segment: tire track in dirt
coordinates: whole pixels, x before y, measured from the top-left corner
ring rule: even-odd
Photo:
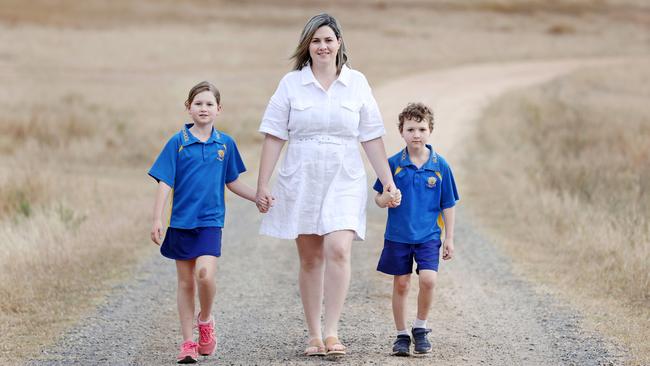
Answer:
[[[375,271],[376,262],[382,247],[385,212],[369,204],[367,241],[354,243],[352,283],[341,323],[340,337],[349,348],[349,355],[337,361],[342,364],[393,365],[486,365],[509,364],[534,365],[603,365],[624,363],[624,350],[581,328],[579,314],[514,273],[509,259],[473,227],[470,216],[464,214],[462,200],[459,208],[456,240],[457,256],[452,262],[442,263],[435,303],[430,319],[434,351],[425,357],[397,358],[389,356],[394,331],[390,306],[392,279]],[[217,355],[200,360],[198,364],[259,365],[329,365],[334,360],[306,358],[301,355],[306,339],[297,283],[298,262],[294,243],[257,236],[260,217],[250,203],[229,197],[223,251],[218,270],[218,286],[215,311],[219,343]],[[111,297],[93,314],[63,335],[59,342],[28,363],[34,365],[88,364],[93,365],[154,365],[173,364],[179,339],[175,300],[175,270],[172,262],[153,253],[139,267],[133,280],[113,289]],[[448,158],[455,170],[460,171],[462,145],[489,100],[507,91],[546,81],[580,67],[600,63],[604,61],[565,60],[557,61],[467,66],[407,77],[376,88],[375,93],[387,124],[386,148],[391,155],[402,146],[394,124],[397,114],[408,101],[422,101],[433,106],[438,120],[432,141],[440,153]],[[417,285],[413,285],[409,309],[412,320]]]

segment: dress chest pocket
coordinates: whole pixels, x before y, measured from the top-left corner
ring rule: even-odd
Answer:
[[[360,101],[350,100],[342,100],[340,104],[341,104],[341,107],[348,111],[353,113],[357,113],[360,111],[362,104]]]
[[[362,106],[362,102],[353,100],[343,100],[340,102],[341,120],[342,124],[348,126],[352,126],[357,127],[360,119],[360,110]]]
[[[307,100],[295,99],[290,101],[290,114],[289,118],[290,122],[308,122],[311,120],[314,104],[314,103]]]

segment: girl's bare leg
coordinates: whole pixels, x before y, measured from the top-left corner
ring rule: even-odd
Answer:
[[[176,260],[178,284],[177,293],[177,303],[182,335],[184,341],[193,341],[193,324],[195,301],[194,303],[195,289],[194,272],[195,260]]]
[[[194,275],[197,286],[199,298],[201,321],[208,321],[212,313],[212,308],[216,291],[216,281],[217,257],[206,255],[197,258],[196,261]]]

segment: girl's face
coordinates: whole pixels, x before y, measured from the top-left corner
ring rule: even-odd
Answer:
[[[222,109],[220,105],[217,104],[215,96],[211,92],[206,90],[196,95],[188,107],[188,112],[195,124],[202,125],[213,124],[216,118],[220,113]]]
[[[336,65],[336,57],[341,43],[340,39],[337,39],[333,30],[328,26],[322,26],[315,32],[310,43],[309,51],[311,59],[313,65],[318,65],[329,64]]]

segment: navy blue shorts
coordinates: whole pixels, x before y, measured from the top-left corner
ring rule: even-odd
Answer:
[[[404,275],[412,273],[413,261],[417,262],[416,274],[421,270],[429,270],[438,271],[440,249],[441,245],[441,240],[433,240],[418,244],[411,244],[395,242],[385,239],[384,247],[381,254],[377,268],[378,271],[392,275]]]
[[[160,249],[161,254],[168,258],[178,260],[187,260],[194,259],[203,255],[209,255],[219,257],[221,256],[221,249],[222,227],[202,227],[191,229],[183,229],[168,227],[165,237]]]

